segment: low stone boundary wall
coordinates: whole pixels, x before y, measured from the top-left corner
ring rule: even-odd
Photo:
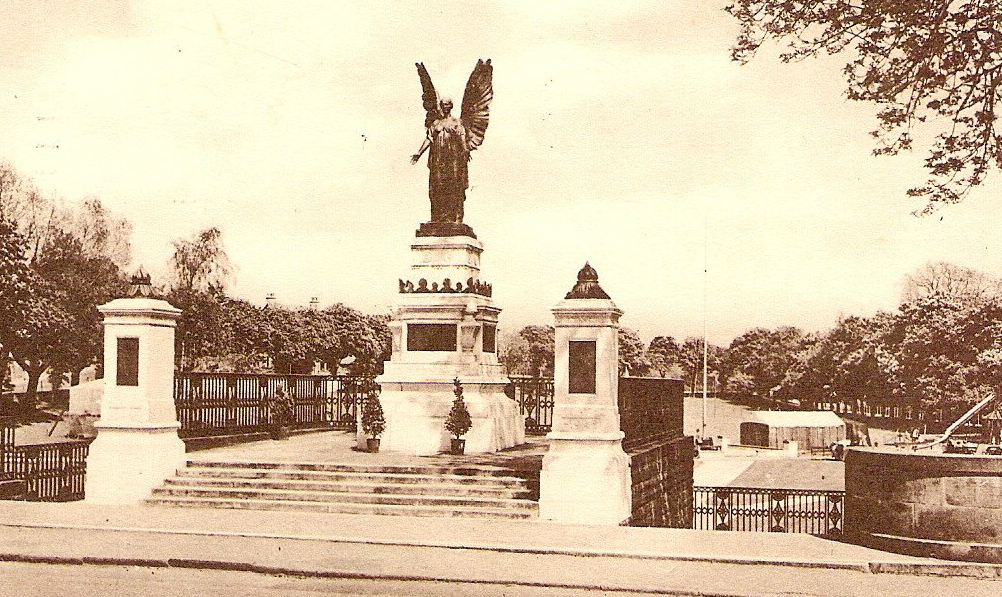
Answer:
[[[973,561],[1002,563],[1002,457],[896,452],[872,448],[850,448],[845,459],[846,508],[844,529],[849,540],[874,547],[917,555]]]
[[[694,446],[691,436],[673,438],[663,437],[633,447],[628,450],[631,462],[632,513],[629,526],[690,528],[692,521],[693,470]]]

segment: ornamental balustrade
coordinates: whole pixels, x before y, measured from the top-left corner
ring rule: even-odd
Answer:
[[[845,492],[841,491],[778,489],[734,487],[697,487],[693,491],[693,528],[699,530],[743,531],[789,533],[802,533],[832,537],[842,536]]]

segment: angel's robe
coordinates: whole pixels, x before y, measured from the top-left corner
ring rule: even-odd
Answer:
[[[451,115],[434,121],[428,128],[427,135],[430,142],[430,153],[428,161],[429,173],[429,195],[431,203],[431,220],[435,222],[463,222],[465,193],[468,186],[468,170],[469,154],[466,129],[460,120]]]

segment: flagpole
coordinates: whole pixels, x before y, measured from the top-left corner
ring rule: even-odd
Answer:
[[[702,408],[701,437],[705,438],[706,430],[707,380],[707,363],[708,359],[707,336],[707,230],[707,220],[705,210],[704,212],[704,279],[703,308],[703,357],[702,386]]]

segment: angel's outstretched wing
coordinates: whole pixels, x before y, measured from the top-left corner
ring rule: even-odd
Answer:
[[[424,108],[426,111],[425,127],[427,128],[436,120],[442,118],[441,109],[439,103],[439,97],[428,72],[423,63],[416,63],[416,65],[422,87],[422,99]]]
[[[468,81],[464,94],[461,113],[461,120],[467,132],[467,144],[470,151],[482,144],[489,118],[489,105],[493,97],[491,60],[484,61],[479,59]]]

